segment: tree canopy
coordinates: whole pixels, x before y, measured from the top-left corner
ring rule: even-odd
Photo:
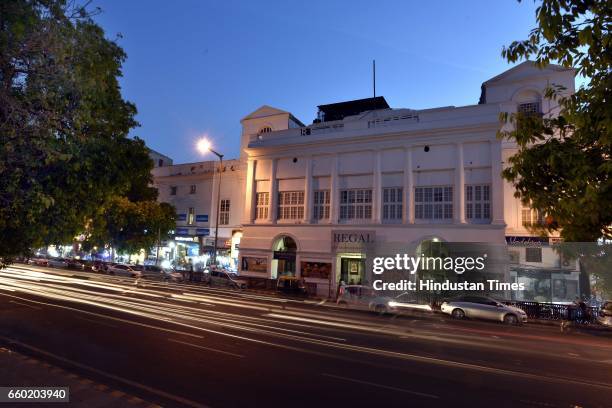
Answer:
[[[544,230],[559,230],[566,241],[583,242],[612,238],[612,150],[612,102],[612,79],[611,75],[612,43],[609,29],[612,25],[611,4],[609,0],[543,0],[536,11],[537,26],[529,33],[528,39],[514,42],[502,50],[502,55],[510,62],[532,59],[541,67],[553,62],[576,70],[577,74],[585,76],[588,82],[571,96],[562,96],[562,89],[552,86],[546,91],[546,97],[558,100],[561,109],[558,116],[529,116],[515,114],[505,117],[516,125],[513,130],[501,132],[503,137],[516,141],[520,151],[510,159],[510,166],[504,170],[503,176],[515,185],[517,198],[548,215]]]
[[[69,242],[107,208],[127,197],[151,202],[145,206],[153,206],[157,194],[150,186],[152,163],[143,140],[128,137],[129,130],[137,125],[135,106],[122,98],[118,80],[126,54],[116,42],[108,39],[87,10],[64,0],[5,0],[0,3],[0,257],[9,258],[45,244]]]

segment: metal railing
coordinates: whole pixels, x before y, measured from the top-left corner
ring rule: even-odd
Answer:
[[[527,313],[528,318],[536,319],[555,320],[561,320],[574,321],[578,323],[589,324],[595,323],[599,312],[599,308],[587,306],[584,310],[573,304],[563,304],[523,301],[506,301],[505,304],[517,307],[521,309]]]

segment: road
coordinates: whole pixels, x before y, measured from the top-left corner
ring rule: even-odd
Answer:
[[[482,406],[491,407],[612,407],[612,337],[603,333],[576,332],[565,334],[555,327],[537,326],[510,327],[488,322],[456,321],[437,316],[380,316],[364,312],[343,310],[323,302],[294,300],[242,291],[194,285],[148,281],[16,264],[0,271],[0,343],[124,391],[163,406],[219,407],[242,406],[391,406],[414,407]]]

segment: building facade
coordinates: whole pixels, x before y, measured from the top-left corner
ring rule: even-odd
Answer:
[[[176,227],[168,241],[161,243],[159,250],[159,259],[178,266],[191,263],[197,266],[206,265],[213,253],[216,239],[219,251],[218,263],[237,271],[239,244],[242,232],[241,225],[243,198],[242,190],[244,184],[242,164],[240,160],[224,161],[220,172],[219,161],[210,161],[157,167],[153,169],[154,186],[158,189],[160,201],[169,203],[175,206],[177,213]],[[215,237],[215,227],[219,210],[219,236]],[[216,199],[220,184],[219,207]]]
[[[570,301],[580,294],[579,269],[576,262],[564,260],[549,247],[559,237],[537,238],[530,227],[544,221],[544,214],[523,205],[514,195],[514,187],[502,179],[501,172],[517,149],[515,143],[498,139],[498,132],[512,125],[500,122],[500,114],[519,112],[541,115],[557,115],[558,105],[544,96],[547,86],[560,85],[566,93],[574,92],[574,71],[552,65],[542,69],[527,61],[483,83],[479,104],[459,107],[451,106],[422,110],[390,108],[383,97],[321,105],[316,119],[308,127],[289,112],[265,105],[242,119],[241,157],[225,163],[221,183],[221,218],[218,244],[222,249],[221,263],[251,278],[274,279],[285,274],[302,278],[322,296],[335,297],[339,283],[372,285],[371,258],[386,251],[418,254],[436,247],[437,243],[458,243],[466,245],[487,244],[486,251],[502,254],[504,266],[492,272],[502,281],[525,283],[527,291],[503,294],[518,300]],[[216,161],[156,167],[153,174],[161,199],[177,207],[177,226],[172,239],[162,249],[164,260],[206,263],[212,253],[217,206],[218,174]]]
[[[544,97],[546,86],[561,85],[569,93],[574,91],[574,71],[555,66],[539,69],[531,63],[523,63],[483,83],[480,101],[478,105],[418,110],[390,108],[382,97],[319,106],[319,115],[310,126],[304,126],[288,112],[265,105],[242,120],[242,161],[245,165],[244,206],[240,259],[241,274],[272,279],[284,274],[296,275],[315,285],[319,294],[333,296],[339,283],[372,284],[365,243],[376,242],[376,247],[405,247],[416,251],[423,242],[442,242],[483,243],[502,246],[513,242],[511,255],[516,267],[502,271],[507,280],[523,281],[533,286],[534,274],[546,275],[547,282],[525,295],[536,300],[573,300],[578,291],[578,274],[575,264],[563,266],[551,253],[548,243],[534,237],[528,225],[542,221],[542,215],[523,205],[514,196],[514,188],[502,179],[500,173],[517,148],[513,143],[500,140],[497,136],[502,127],[500,113],[521,111],[530,114],[554,115],[559,110],[555,102]]]

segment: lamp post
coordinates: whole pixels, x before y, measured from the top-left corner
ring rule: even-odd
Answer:
[[[220,215],[220,199],[221,183],[223,167],[223,159],[224,155],[219,153],[211,148],[211,144],[205,139],[201,139],[198,143],[198,149],[201,153],[210,152],[216,155],[219,159],[219,178],[217,194],[216,220],[215,227],[215,238],[214,245],[213,260],[212,264],[216,265],[217,260],[218,244],[218,234]]]

